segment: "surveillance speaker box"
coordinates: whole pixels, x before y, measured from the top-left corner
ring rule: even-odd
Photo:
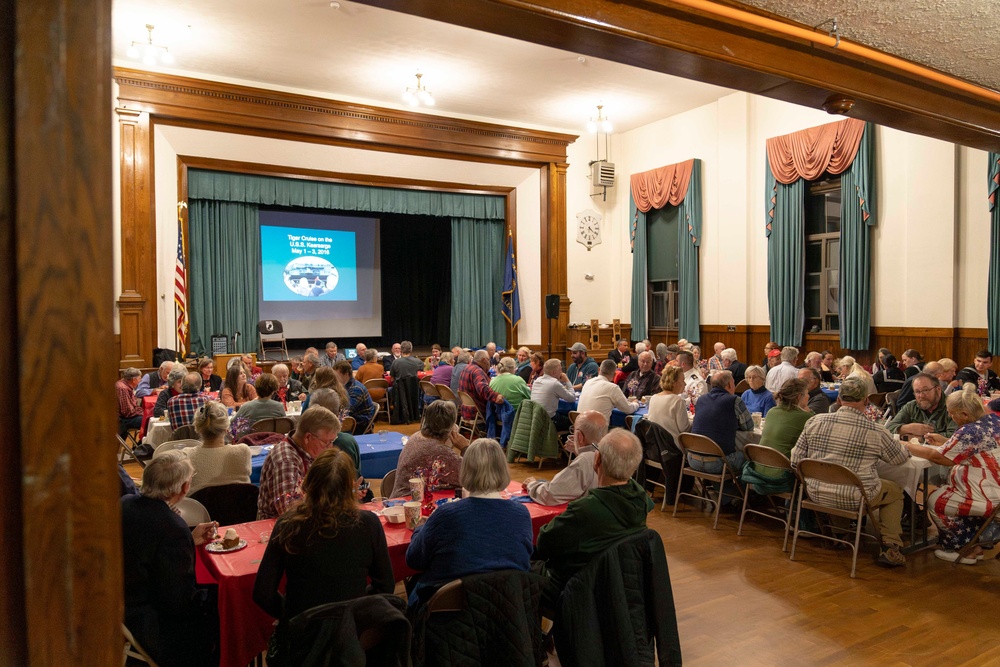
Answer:
[[[595,187],[614,187],[615,183],[615,164],[604,161],[596,161],[591,165],[592,171],[592,185]]]

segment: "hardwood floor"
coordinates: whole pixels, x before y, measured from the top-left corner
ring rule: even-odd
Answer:
[[[781,551],[782,533],[779,523],[749,518],[742,537],[735,535],[739,515],[722,513],[718,530],[712,530],[709,515],[684,504],[673,519],[671,506],[661,513],[658,505],[648,516],[648,525],[660,533],[667,553],[685,666],[798,667],[803,665],[866,666],[984,666],[1000,664],[1000,623],[996,607],[1000,590],[1000,561],[992,560],[993,552],[976,566],[954,566],[934,558],[932,549],[909,555],[906,566],[892,571],[875,566],[870,545],[858,558],[857,579],[850,579],[850,552],[834,550],[819,540],[800,540],[794,563]],[[536,465],[510,464],[512,479],[520,480],[532,475],[550,479],[560,469],[548,461],[540,472]],[[134,465],[126,467],[134,477],[142,474]]]

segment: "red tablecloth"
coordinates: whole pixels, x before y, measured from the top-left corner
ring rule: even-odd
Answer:
[[[252,592],[257,570],[266,546],[259,542],[259,533],[272,530],[275,520],[266,520],[219,528],[220,535],[231,526],[248,544],[247,548],[228,554],[213,554],[197,547],[199,582],[206,583],[210,577],[219,583],[220,650],[220,667],[245,667],[260,653],[266,650],[274,619],[258,607],[252,600]],[[415,573],[405,565],[405,554],[412,536],[412,531],[406,529],[404,524],[388,524],[382,520],[395,579],[399,581]],[[532,522],[533,537],[537,538],[539,529],[565,510],[566,505],[548,507],[526,502]],[[508,492],[522,494],[520,482],[511,482]]]

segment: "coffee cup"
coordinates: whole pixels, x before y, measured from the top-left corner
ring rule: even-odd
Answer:
[[[409,501],[403,504],[406,527],[411,530],[415,529],[421,516],[421,502]]]
[[[758,412],[755,412],[751,414],[755,428],[759,428],[761,426],[762,418],[762,413]]]
[[[423,500],[424,492],[424,482],[420,477],[409,478],[409,484],[412,500],[418,502],[418,503]]]

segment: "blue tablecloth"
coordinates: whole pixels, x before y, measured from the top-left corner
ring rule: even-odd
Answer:
[[[627,414],[617,409],[613,409],[610,420],[610,427],[625,427],[625,422]],[[566,414],[577,409],[577,402],[571,403],[560,398],[557,409],[557,413]],[[634,414],[637,418],[645,417],[648,413],[648,405],[640,405],[639,409]]]
[[[380,435],[376,433],[356,437],[358,444],[361,466],[360,474],[367,479],[381,479],[387,473],[397,467],[398,459],[403,447],[402,439],[404,434],[396,432],[385,432],[385,442],[382,442]],[[270,449],[256,456],[252,457],[252,469],[250,479],[253,484],[260,484],[261,469]]]
[[[831,403],[835,403],[837,401],[839,394],[839,390],[835,388],[820,387],[823,392],[831,402]]]

